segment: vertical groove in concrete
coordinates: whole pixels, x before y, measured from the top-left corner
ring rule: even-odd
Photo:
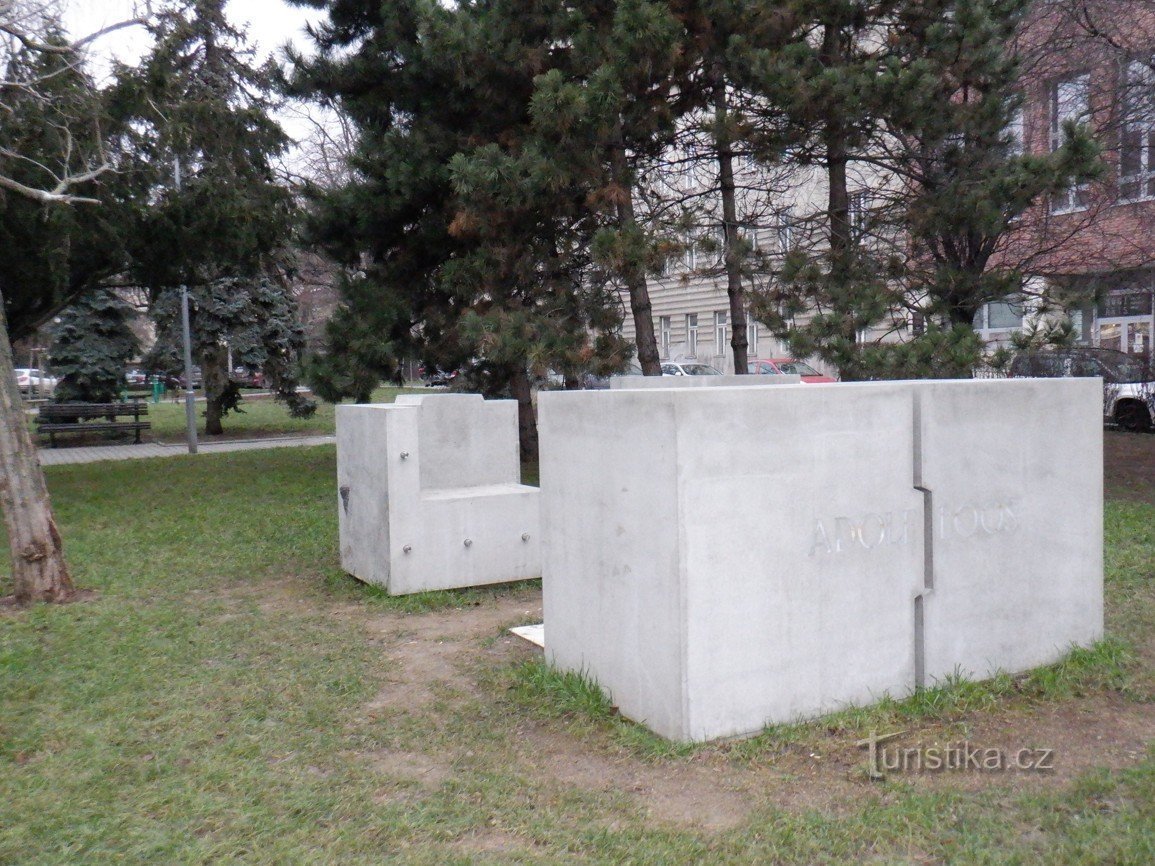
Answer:
[[[933,553],[933,492],[924,484],[923,469],[922,414],[921,396],[916,388],[913,396],[913,487],[922,494],[923,504],[923,590],[934,589]]]
[[[924,609],[924,598],[921,594],[914,598],[914,643],[915,689],[923,689],[926,684],[925,660]]]
[[[922,506],[923,570],[921,590],[914,600],[914,647],[915,689],[925,688],[925,649],[924,612],[925,596],[934,588],[933,525],[933,493],[925,484],[923,469],[923,439],[922,396],[917,388],[912,392],[913,450],[913,487],[922,494]]]

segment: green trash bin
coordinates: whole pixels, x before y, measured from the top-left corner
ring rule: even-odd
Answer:
[[[164,396],[165,386],[162,377],[158,375],[153,376],[152,389],[152,400],[154,404],[159,404]]]

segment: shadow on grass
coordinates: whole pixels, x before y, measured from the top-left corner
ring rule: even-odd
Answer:
[[[364,601],[371,609],[403,613],[417,614],[479,606],[488,602],[541,588],[541,578],[489,586],[447,590],[440,590],[394,596],[389,594],[384,588],[362,582],[345,572],[332,571],[325,576],[325,585],[330,594],[345,601]]]

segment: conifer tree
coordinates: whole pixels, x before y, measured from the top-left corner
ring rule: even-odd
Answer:
[[[1083,131],[1071,127],[1066,145],[1046,155],[1023,154],[1011,131],[1021,101],[1016,34],[1031,0],[904,2],[885,0],[863,5],[830,0],[798,4],[801,33],[814,35],[795,42],[778,62],[762,64],[759,81],[779,114],[779,124],[798,159],[823,166],[829,184],[825,247],[789,257],[775,289],[757,300],[758,314],[801,355],[816,354],[839,368],[844,378],[967,376],[981,357],[982,345],[970,326],[975,313],[984,303],[1009,297],[1020,287],[1022,275],[1011,258],[999,257],[1016,219],[1049,196],[1097,173],[1095,148]],[[863,341],[856,335],[888,321],[904,329],[908,315],[926,324],[924,330],[900,343]],[[870,180],[872,206],[852,215],[846,168],[856,163]]]
[[[181,284],[215,299],[222,288],[262,287],[261,294],[282,289],[266,276],[275,272],[274,256],[287,242],[294,222],[291,193],[275,181],[271,160],[287,148],[289,140],[270,114],[277,71],[271,61],[260,67],[252,66],[243,36],[224,17],[225,0],[181,0],[157,17],[154,49],[133,74],[125,73],[113,109],[132,122],[125,135],[136,155],[132,174],[147,196],[128,242],[133,280],[149,290],[155,304],[170,303]],[[211,340],[201,340],[200,360],[206,382],[206,433],[221,434],[221,420],[236,389],[230,389],[225,349]],[[260,298],[249,296],[237,299],[237,308],[251,308]]]
[[[891,140],[894,171],[904,180],[901,225],[914,253],[903,277],[908,297],[918,299],[914,310],[928,321],[940,323],[944,329],[969,329],[982,304],[1011,297],[1021,288],[1022,275],[1013,256],[1002,255],[1016,220],[1034,205],[1046,206],[1048,198],[1099,174],[1098,150],[1085,128],[1069,125],[1064,145],[1046,154],[1025,153],[1022,138],[1021,59],[1017,51],[1016,34],[1033,4],[1030,0],[938,0],[906,6],[896,18],[891,54],[879,87],[888,110],[883,116]]]
[[[354,182],[317,197],[309,235],[355,275],[342,285],[344,304],[337,317],[360,322],[349,347],[384,376],[406,350],[420,351],[428,367],[467,368],[487,393],[510,392],[519,402],[523,456],[536,450],[530,388],[532,376],[551,367],[568,371],[624,364],[624,349],[617,337],[616,298],[597,280],[587,281],[589,240],[599,223],[588,203],[588,186],[534,134],[534,108],[538,75],[569,60],[558,42],[558,19],[568,13],[563,3],[492,2],[446,6],[415,1],[381,5],[357,0],[328,3],[330,23],[317,32],[319,57],[299,63],[295,87],[336,100],[357,126],[360,139]]]
[[[86,294],[63,312],[52,328],[52,343],[49,355],[52,370],[60,379],[53,392],[53,402],[114,402],[125,389],[125,365],[139,350],[139,341],[129,325],[136,312],[131,306],[108,289],[97,289]]]

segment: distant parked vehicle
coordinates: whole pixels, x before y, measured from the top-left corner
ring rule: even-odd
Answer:
[[[1155,375],[1150,364],[1140,357],[1115,350],[1089,347],[1072,348],[1021,353],[1012,359],[1008,375],[1013,378],[1028,377],[1058,378],[1063,377],[1101,377],[1104,384],[1104,419],[1106,423],[1113,423],[1125,430],[1140,432],[1155,430]]]
[[[138,369],[131,369],[126,371],[125,376],[127,385],[131,387],[136,387],[145,386],[149,381],[149,375],[143,371]]]
[[[710,365],[694,362],[663,362],[661,366],[662,376],[691,376],[714,375],[723,375],[720,371]]]
[[[808,364],[804,362],[788,358],[757,359],[749,363],[750,374],[772,375],[799,375],[803,383],[828,383],[837,382],[835,378],[820,373]]]
[[[459,375],[457,370],[447,372],[435,367],[433,371],[427,374],[422,368],[421,373],[424,383],[428,387],[444,387],[450,385],[454,379]]]
[[[49,375],[36,368],[16,368],[15,372],[18,389],[24,394],[33,394],[48,395],[52,393],[58,382],[57,378]]]
[[[246,369],[242,367],[236,367],[229,378],[242,388],[261,388],[265,387],[265,381],[263,373],[258,370],[254,371]]]

